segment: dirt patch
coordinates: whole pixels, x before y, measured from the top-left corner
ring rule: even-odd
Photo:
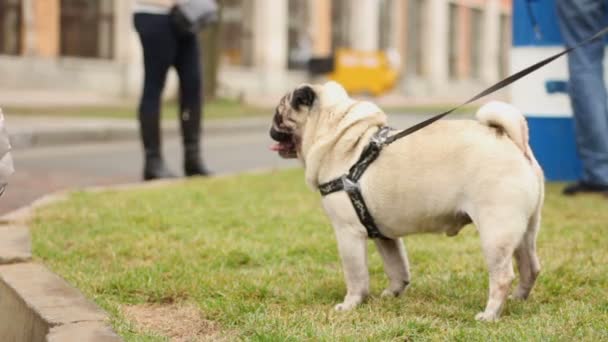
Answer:
[[[138,330],[144,332],[151,332],[168,338],[172,341],[180,342],[201,341],[227,341],[230,337],[221,331],[218,324],[208,320],[203,319],[199,309],[193,304],[176,303],[167,305],[153,304],[146,304],[123,306],[122,311],[126,318],[133,323]]]

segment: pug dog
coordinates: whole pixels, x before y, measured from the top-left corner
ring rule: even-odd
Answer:
[[[416,233],[444,233],[450,236],[456,235],[466,224],[473,223],[478,231],[489,274],[489,297],[485,310],[474,317],[479,321],[494,321],[498,319],[509,293],[514,274],[511,256],[516,258],[520,281],[511,298],[527,299],[541,270],[536,251],[536,238],[539,230],[544,193],[543,173],[528,144],[528,127],[524,117],[514,106],[499,102],[490,102],[479,109],[474,120],[442,120],[385,146],[376,160],[368,167],[359,182],[364,200],[381,233],[389,239],[373,239],[382,258],[389,283],[382,296],[399,296],[410,283],[409,261],[400,237]],[[304,166],[306,182],[313,189],[345,174],[358,159],[374,133],[386,124],[387,118],[384,112],[373,103],[351,99],[342,86],[332,81],[322,85],[301,85],[281,99],[274,115],[270,136],[276,143],[271,148],[284,158],[298,158]],[[322,198],[322,205],[335,231],[347,289],[343,302],[335,306],[336,310],[350,310],[362,303],[369,294],[369,278],[367,266],[367,231],[360,221],[346,192],[339,190]]]

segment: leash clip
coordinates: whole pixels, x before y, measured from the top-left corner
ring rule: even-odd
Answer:
[[[388,132],[391,130],[387,127],[381,127],[377,132],[373,134],[370,140],[370,143],[374,145],[375,147],[379,149],[383,147],[386,143],[387,138],[388,136]]]
[[[341,179],[344,190],[348,193],[352,192],[359,189],[359,184],[350,179],[349,175],[348,174],[344,174],[346,175],[341,176]]]

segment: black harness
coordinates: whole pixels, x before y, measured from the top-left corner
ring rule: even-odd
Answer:
[[[340,191],[345,191],[348,195],[350,200],[361,223],[366,229],[368,237],[374,239],[378,238],[383,239],[390,239],[381,233],[368,209],[361,192],[359,180],[371,163],[376,160],[383,148],[397,140],[415,132],[427,126],[464,106],[496,91],[508,85],[533,72],[556,59],[566,54],[603,36],[608,33],[608,26],[594,35],[574,46],[566,49],[510,76],[500,81],[463,103],[449,110],[432,117],[393,135],[389,136],[391,128],[387,127],[382,127],[373,135],[368,144],[363,150],[357,162],[350,168],[348,173],[318,186],[321,195],[324,196]]]
[[[318,187],[322,197],[338,191],[345,191],[348,195],[360,221],[365,226],[369,238],[375,238],[388,239],[380,231],[376,225],[365,203],[360,187],[359,180],[365,171],[369,166],[379,155],[382,149],[387,143],[388,133],[392,130],[388,127],[381,127],[372,137],[369,144],[365,147],[356,163],[352,166],[347,174],[326,183],[322,184]]]

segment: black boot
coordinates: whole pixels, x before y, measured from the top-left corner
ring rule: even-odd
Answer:
[[[146,160],[144,168],[144,180],[149,180],[165,178],[175,178],[175,174],[169,169],[161,157],[154,157],[150,158],[146,157]]]
[[[143,175],[144,180],[150,180],[168,178],[175,178],[176,176],[169,170],[161,156],[154,156],[146,157]]]
[[[206,168],[200,156],[200,149],[198,144],[189,144],[184,146],[184,172],[186,176],[211,176],[211,172]]]
[[[160,121],[159,115],[144,115],[140,114],[140,131],[144,149],[145,157],[143,175],[143,180],[150,180],[166,178],[172,178],[176,177],[167,167],[162,157],[161,150]]]
[[[210,176],[211,172],[206,168],[202,160],[200,147],[201,117],[200,104],[189,106],[189,107],[194,109],[187,110],[183,105],[180,117],[180,122],[181,126],[184,150],[184,172],[186,176]]]
[[[579,182],[571,184],[567,186],[563,189],[562,193],[567,196],[573,196],[579,194],[592,193],[596,193],[603,194],[608,197],[608,185],[605,185],[589,183],[583,181],[579,181]]]

